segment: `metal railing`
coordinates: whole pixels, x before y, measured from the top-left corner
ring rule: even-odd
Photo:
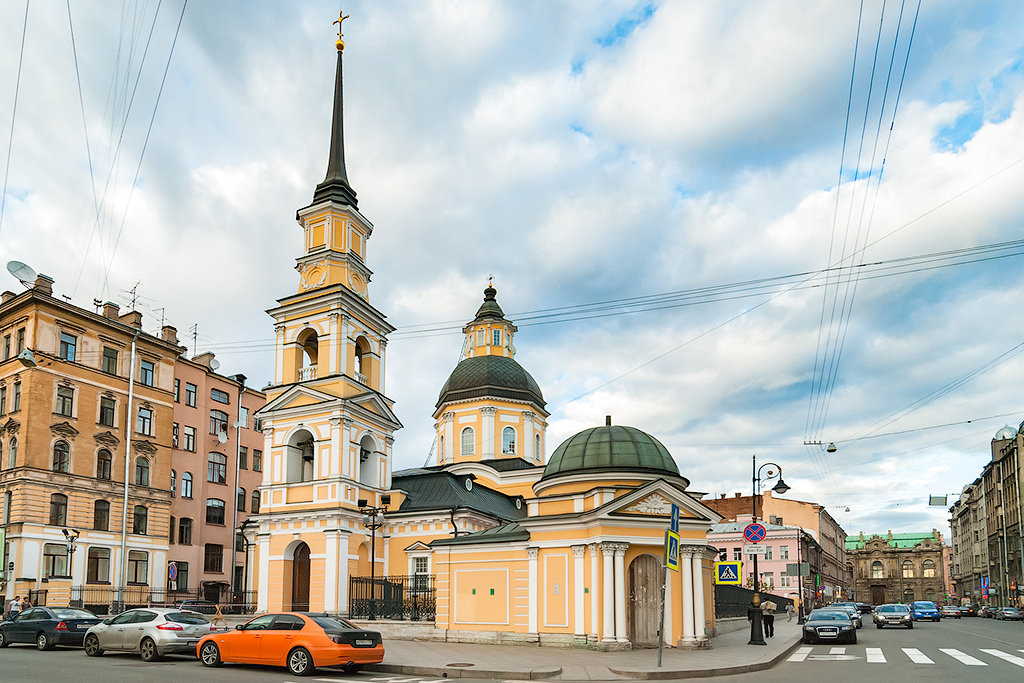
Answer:
[[[433,620],[436,612],[436,598],[435,579],[433,575],[418,574],[380,577],[351,576],[349,583],[349,610],[349,618],[403,620]]]
[[[312,380],[317,378],[317,365],[311,365],[299,369],[299,381],[307,381]]]

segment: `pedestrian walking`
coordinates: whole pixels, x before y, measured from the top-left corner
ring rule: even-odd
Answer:
[[[216,610],[214,615],[211,621],[211,629],[215,627],[219,623],[223,624],[223,625],[226,630],[227,626],[226,621],[222,612],[221,605],[218,603],[216,606]]]
[[[763,611],[763,620],[765,637],[774,637],[774,626],[775,614],[777,610],[777,604],[770,600],[769,600],[762,603]]]
[[[21,609],[21,596],[19,595],[12,599],[8,606],[7,613],[7,618],[10,620],[14,620],[19,613]]]
[[[791,622],[794,614],[794,607],[792,603],[788,603],[786,606],[787,622]]]

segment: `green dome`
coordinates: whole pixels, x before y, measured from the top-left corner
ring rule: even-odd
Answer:
[[[441,391],[436,407],[455,401],[465,401],[483,397],[503,398],[531,403],[543,408],[545,404],[540,387],[530,374],[512,358],[501,356],[478,356],[464,359],[454,369]]]
[[[634,427],[613,425],[607,425],[581,431],[565,441],[556,448],[546,465],[542,479],[582,471],[623,471],[657,473],[680,477],[678,467],[668,450],[654,437]]]

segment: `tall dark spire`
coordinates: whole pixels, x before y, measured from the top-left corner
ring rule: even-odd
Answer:
[[[343,115],[343,63],[342,59],[344,43],[341,37],[341,20],[348,17],[342,16],[339,21],[339,36],[336,44],[337,50],[337,67],[331,140],[329,162],[325,179],[317,186],[313,196],[313,203],[330,200],[357,207],[356,193],[349,184],[345,165]]]

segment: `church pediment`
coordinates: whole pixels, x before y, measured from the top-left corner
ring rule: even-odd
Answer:
[[[395,424],[401,426],[400,422],[388,403],[377,392],[368,392],[352,397],[350,400],[358,406],[363,409]]]
[[[688,520],[706,522],[719,522],[721,516],[684,491],[667,481],[659,479],[644,485],[627,494],[619,497],[595,510],[601,517],[624,518],[662,518],[667,521],[671,516],[671,505],[676,504],[680,509],[680,520]]]
[[[309,387],[300,385],[292,387],[257,412],[262,415],[291,408],[299,408],[339,400],[337,396],[325,393]]]
[[[420,551],[431,552],[432,550],[429,546],[424,543],[420,541],[416,541],[403,550],[407,553]]]

